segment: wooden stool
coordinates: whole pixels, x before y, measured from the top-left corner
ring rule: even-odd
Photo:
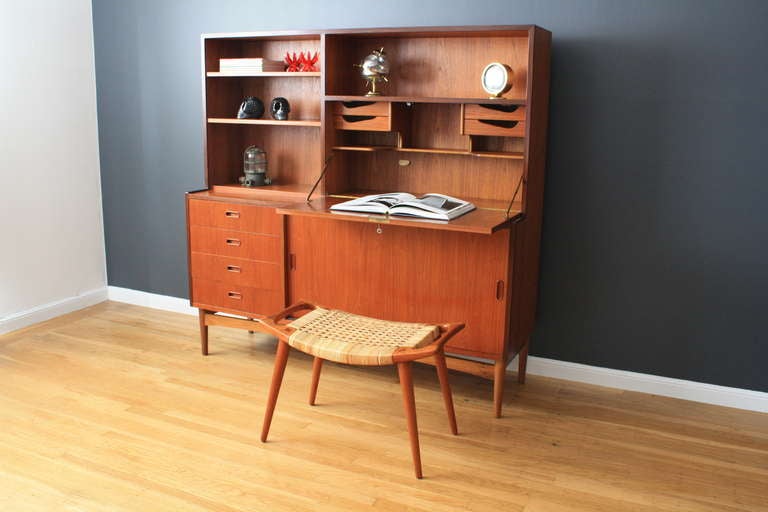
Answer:
[[[309,303],[298,303],[273,316],[265,318],[261,321],[266,330],[278,337],[279,341],[261,437],[261,442],[266,442],[289,353],[291,347],[314,356],[309,404],[314,406],[323,359],[345,364],[378,366],[385,365],[397,365],[416,476],[422,479],[422,472],[411,368],[411,361],[433,356],[452,433],[458,434],[443,345],[465,325],[460,323],[436,325],[385,321],[352,314],[342,311],[324,309]]]

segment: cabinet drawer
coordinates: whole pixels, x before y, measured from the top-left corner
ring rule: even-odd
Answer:
[[[518,121],[526,119],[526,106],[491,104],[464,104],[464,119],[484,119],[495,120]]]
[[[283,294],[281,290],[262,290],[257,288],[207,280],[192,277],[192,303],[194,307],[213,310],[230,310],[246,314],[267,315],[277,312],[284,308]]]
[[[278,263],[282,257],[281,244],[281,239],[273,235],[266,235],[219,229],[210,227],[191,225],[190,230],[190,248],[192,252],[204,253],[229,257]]]
[[[380,131],[392,131],[391,117],[385,116],[359,115],[336,115],[334,118],[334,128],[342,130]]]
[[[189,219],[190,225],[215,227],[246,232],[280,235],[282,229],[282,217],[276,214],[274,208],[247,205],[235,203],[225,203],[214,201],[189,199]]]
[[[498,136],[521,137],[525,136],[525,121],[514,121],[483,119],[465,119],[463,125],[465,135],[479,135]]]
[[[238,259],[227,257],[192,252],[191,257],[191,275],[195,278],[257,288],[264,290],[281,290],[281,266],[277,263],[272,263]]]
[[[391,116],[391,103],[387,102],[352,101],[350,102],[339,102],[333,104],[333,113],[337,115],[374,116]]]

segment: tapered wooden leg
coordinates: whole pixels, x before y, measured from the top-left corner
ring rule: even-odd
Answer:
[[[494,369],[494,382],[493,393],[495,418],[501,418],[502,404],[504,392],[504,382],[506,371],[506,359],[496,361]]]
[[[526,375],[526,369],[528,354],[529,342],[523,346],[518,355],[518,383],[523,384],[525,383]]]
[[[280,340],[278,343],[277,350],[273,372],[264,419],[261,437],[261,442],[266,442],[281,385],[289,354],[290,347],[287,343]]]
[[[248,330],[249,335],[250,334],[254,334],[254,331],[252,330]],[[248,320],[253,320],[253,318],[249,317],[248,316]]]
[[[403,363],[398,363],[398,373],[402,391],[404,408],[408,427],[412,455],[416,477],[422,479],[422,471],[416,414],[411,367],[411,362],[405,362]]]
[[[454,435],[458,434],[457,426],[450,385],[448,379],[448,372],[444,353],[441,351],[435,354],[435,366],[437,370],[438,377],[440,384],[444,402],[450,425],[451,431]]]
[[[314,357],[312,371],[312,377],[310,393],[309,398],[309,404],[313,406],[315,405],[316,398],[320,375],[322,367],[323,359],[318,357]]]
[[[205,322],[205,319],[207,312],[206,310],[199,309],[199,323],[200,329],[201,349],[202,355],[208,355],[208,327]]]

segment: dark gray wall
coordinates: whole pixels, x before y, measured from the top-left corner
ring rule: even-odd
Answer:
[[[544,357],[738,387],[767,391],[768,267],[766,136],[768,116],[768,30],[768,1],[643,0],[422,1],[278,1],[93,0],[100,141],[109,284],[173,296],[187,297],[183,194],[203,186],[200,34],[205,32],[348,27],[535,23],[553,31],[551,116],[539,317],[531,353]]]

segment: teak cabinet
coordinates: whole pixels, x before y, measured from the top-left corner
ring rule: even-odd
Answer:
[[[258,324],[248,320],[272,313],[300,299],[361,314],[395,320],[433,322],[464,321],[468,327],[449,344],[450,367],[494,379],[494,411],[500,416],[505,366],[519,353],[519,381],[524,381],[529,338],[533,328],[536,305],[548,113],[550,32],[535,26],[492,26],[488,27],[445,27],[218,34],[202,36],[206,190],[187,194],[190,288],[192,306],[199,307],[203,353],[207,353],[207,327],[214,324],[258,330]],[[437,192],[470,200],[478,209],[448,223],[387,216],[330,213],[329,205],[360,195],[395,191],[419,194]],[[221,73],[218,59],[258,57],[281,61],[286,53],[319,52],[318,72]],[[355,65],[372,51],[384,47],[392,65],[381,96],[366,97],[366,86]],[[236,119],[237,108],[246,96],[257,96],[268,106],[273,97],[286,97],[292,106],[288,120]],[[239,185],[244,149],[253,144],[267,151],[270,186],[247,188]],[[480,82],[481,70],[490,62],[505,63],[513,69],[513,86],[502,98],[489,99]]]

